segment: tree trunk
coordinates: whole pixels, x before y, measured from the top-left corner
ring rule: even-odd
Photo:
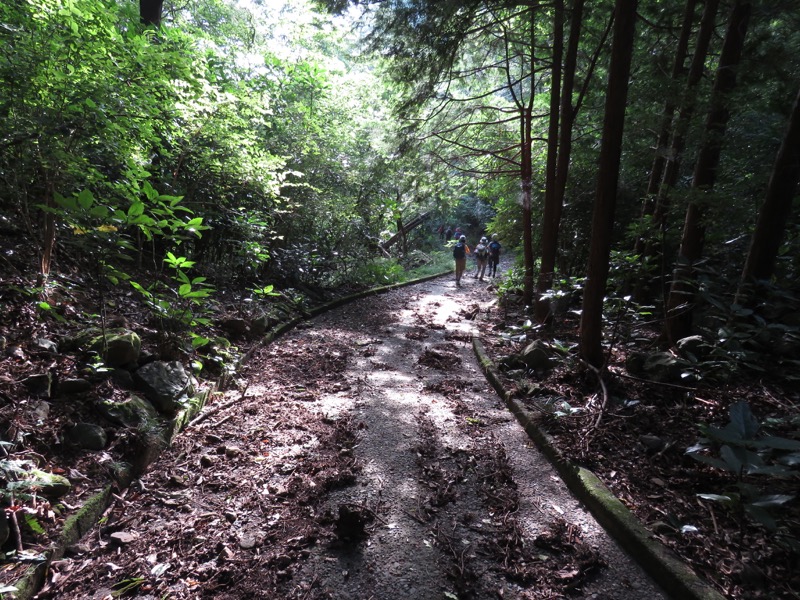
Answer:
[[[519,106],[520,118],[520,140],[521,144],[520,161],[520,173],[522,200],[523,252],[524,266],[523,289],[523,301],[526,306],[532,306],[534,299],[534,260],[532,234],[532,176],[533,166],[532,161],[533,139],[532,127],[533,119],[533,107],[535,96],[535,87],[532,81],[528,103],[523,103],[521,97]],[[530,11],[530,74],[535,73],[535,12],[533,7]]]
[[[770,280],[774,274],[776,259],[791,210],[793,199],[796,195],[800,178],[800,93],[799,91],[790,116],[788,127],[784,139],[778,152],[767,190],[765,199],[760,211],[742,276],[742,285],[754,280]]]
[[[140,19],[143,24],[147,26],[152,25],[158,27],[160,27],[162,15],[163,0],[140,0]]]
[[[560,120],[557,142],[554,149],[548,144],[548,162],[551,150],[556,156],[555,172],[552,183],[548,182],[545,193],[544,212],[542,219],[542,242],[541,267],[537,284],[536,317],[543,322],[550,314],[550,301],[541,297],[546,292],[553,287],[558,249],[558,235],[561,224],[561,212],[564,205],[564,191],[566,190],[570,156],[572,149],[572,127],[575,120],[575,109],[572,104],[572,93],[575,87],[575,75],[578,59],[578,46],[583,18],[583,10],[584,0],[575,0],[570,21],[569,36],[569,43],[564,64],[562,89],[559,95],[559,105],[556,109]],[[556,18],[555,38],[563,37],[563,14],[560,20]],[[555,61],[556,44],[555,39],[552,47]],[[556,9],[563,4],[558,1]],[[553,76],[553,85],[557,85]]]
[[[705,126],[704,140],[697,159],[693,176],[692,189],[698,194],[706,195],[712,191],[715,184],[723,140],[730,115],[727,96],[736,86],[736,69],[740,62],[752,5],[748,2],[737,2],[732,11],[721,53],[711,98],[710,107]],[[668,308],[665,332],[671,344],[691,334],[693,305],[692,300],[694,294],[693,267],[702,255],[705,232],[703,201],[694,196],[687,208],[678,261],[674,273],[668,301]]]
[[[580,331],[580,353],[585,360],[596,367],[604,367],[604,358],[602,348],[602,320],[603,304],[609,267],[609,260],[617,191],[626,105],[635,31],[637,0],[617,0],[614,11],[615,21],[604,116],[603,131],[598,168],[597,186],[592,223],[592,230],[586,283],[584,289]]]
[[[551,77],[550,114],[548,133],[544,204],[541,237],[541,261],[536,298],[536,318],[543,323],[549,315],[549,302],[541,297],[552,284],[558,233],[561,200],[558,196],[556,185],[559,144],[559,127],[561,116],[562,65],[564,40],[564,0],[554,0],[553,43]],[[568,105],[568,110],[571,110],[571,101]],[[547,253],[547,262],[544,261]]]
[[[697,87],[703,76],[710,44],[715,28],[715,21],[720,0],[706,0],[695,49],[687,78],[684,95],[672,135],[670,147],[666,152],[665,161],[653,213],[653,223],[663,231],[666,226],[666,217],[670,201],[669,195],[677,181],[687,136],[696,105]],[[654,182],[652,176],[650,182]]]
[[[532,115],[530,107],[526,107],[522,111],[520,120],[521,136],[521,183],[522,205],[523,249],[524,268],[523,289],[523,301],[526,306],[531,306],[533,302],[533,280],[534,262],[532,236]]]
[[[41,287],[45,284],[49,276],[51,269],[56,240],[56,222],[55,215],[51,210],[55,207],[54,194],[54,186],[53,182],[48,180],[46,184],[45,193],[45,205],[51,209],[44,212],[43,240],[42,241],[42,252],[40,264],[40,273],[38,279],[38,286]]]
[[[642,211],[643,215],[652,215],[655,205],[654,200],[662,180],[665,166],[675,113],[678,107],[674,97],[670,95],[666,100],[664,106],[656,144],[656,149]],[[678,39],[670,78],[672,83],[677,87],[679,81],[684,76],[685,70],[684,64],[688,53],[688,44],[695,16],[695,11],[698,0],[687,0],[683,17],[681,31]],[[643,238],[638,238],[635,251],[639,254],[643,248]]]

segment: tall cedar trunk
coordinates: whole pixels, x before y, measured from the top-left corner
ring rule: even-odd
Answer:
[[[532,81],[529,102],[520,106],[521,176],[521,188],[523,212],[522,216],[523,236],[524,275],[523,282],[523,299],[525,306],[533,305],[534,289],[533,283],[534,263],[532,232],[532,159],[533,137],[532,131],[533,113],[533,106],[535,95],[535,89]],[[535,14],[533,9],[530,9],[530,43],[531,55],[530,74],[535,73]]]
[[[536,296],[536,317],[543,322],[549,314],[549,302],[541,297],[550,286],[545,287],[548,280],[552,282],[555,263],[555,252],[548,252],[549,248],[556,245],[558,223],[555,218],[559,211],[556,203],[560,204],[556,188],[557,164],[559,144],[559,124],[561,111],[562,67],[564,39],[564,0],[554,0],[553,40],[549,126],[548,130],[544,206],[541,236],[541,263]],[[546,251],[549,256],[545,265],[545,255]]]
[[[532,112],[530,107],[525,107],[522,111],[520,123],[522,143],[521,152],[521,177],[523,244],[524,271],[523,288],[523,301],[527,307],[533,304],[533,268],[534,262],[532,236],[532,200],[531,196],[532,188]]]
[[[584,291],[580,330],[580,354],[587,362],[599,368],[604,365],[602,346],[602,320],[603,304],[609,267],[609,260],[617,191],[625,114],[635,29],[637,0],[617,0],[615,7],[615,21],[604,116],[603,131],[598,168],[597,188],[592,221],[592,230],[586,283]]]
[[[696,194],[706,195],[712,191],[715,184],[724,136],[730,116],[728,94],[736,87],[736,69],[740,62],[752,5],[748,2],[737,2],[732,11],[721,53],[711,98],[710,107],[705,126],[704,137],[695,166],[692,187]],[[669,294],[666,327],[667,338],[672,344],[691,334],[694,289],[693,276],[693,266],[701,258],[704,244],[705,230],[703,201],[694,196],[687,208],[678,260]]]
[[[720,0],[706,0],[692,60],[687,77],[677,116],[671,130],[671,140],[668,148],[664,149],[661,162],[656,157],[648,184],[648,198],[655,194],[653,205],[652,218],[654,229],[651,234],[638,240],[634,251],[642,256],[642,260],[660,257],[662,270],[655,283],[643,277],[638,279],[635,288],[634,296],[641,301],[646,301],[649,295],[648,288],[652,287],[658,290],[664,304],[668,304],[664,281],[667,268],[664,263],[665,251],[661,242],[652,237],[653,233],[660,232],[660,240],[663,240],[667,225],[667,215],[670,205],[670,194],[678,179],[682,155],[685,149],[686,139],[695,111],[698,86],[705,72],[706,59],[716,25],[715,20]],[[650,202],[646,200],[645,209]]]
[[[652,165],[642,212],[643,215],[652,215],[655,205],[655,198],[662,180],[675,113],[678,107],[673,96],[669,94],[664,105],[656,143],[656,151]],[[675,87],[685,74],[685,63],[688,52],[688,44],[694,22],[696,8],[698,0],[687,0],[684,11],[681,30],[677,43],[670,78]],[[638,238],[635,250],[639,254],[643,249],[643,238]]]
[[[671,143],[666,155],[666,161],[658,192],[653,214],[653,222],[660,230],[664,230],[666,226],[666,217],[670,202],[670,192],[677,182],[680,169],[682,155],[685,149],[686,139],[696,107],[696,99],[698,86],[705,72],[706,59],[715,28],[715,20],[720,0],[706,0],[695,49],[687,78],[684,95],[672,135]],[[647,248],[644,253],[648,255],[652,254],[652,248]]]
[[[800,177],[800,93],[799,91],[790,116],[788,127],[784,139],[778,152],[765,197],[751,242],[742,277],[743,284],[753,280],[770,280],[774,274],[776,258],[790,213],[793,199],[796,194]]]
[[[542,237],[541,267],[537,287],[537,317],[542,321],[546,319],[550,312],[550,300],[541,297],[553,286],[555,268],[558,252],[558,237],[571,156],[573,126],[577,113],[578,105],[573,106],[573,93],[575,85],[578,51],[583,19],[584,0],[575,0],[572,10],[569,29],[570,35],[564,62],[562,90],[560,96],[561,103],[559,110],[560,124],[558,138],[556,170],[552,202],[546,202],[544,209]],[[592,60],[592,71],[597,57]]]
[[[151,25],[159,27],[161,23],[162,15],[163,0],[140,0],[140,20],[145,25]]]

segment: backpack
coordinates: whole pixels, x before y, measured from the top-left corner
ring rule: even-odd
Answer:
[[[489,249],[494,259],[495,258],[499,258],[500,248],[501,250],[501,245],[500,243],[496,241],[492,241],[489,246]]]
[[[466,257],[465,243],[459,242],[453,247],[453,257],[456,259],[461,259]]]
[[[486,258],[488,254],[488,248],[483,244],[479,244],[476,248],[476,252],[477,258],[482,259]]]

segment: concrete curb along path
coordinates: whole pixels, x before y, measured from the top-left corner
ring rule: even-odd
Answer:
[[[590,471],[569,462],[556,448],[547,434],[537,426],[531,414],[505,390],[492,361],[487,354],[479,337],[473,335],[473,348],[479,363],[489,383],[504,401],[526,432],[552,464],[569,488],[591,511],[597,520],[664,590],[675,598],[695,600],[726,600],[723,596],[701,579],[672,552],[652,537],[626,506],[609,490],[601,480]]]

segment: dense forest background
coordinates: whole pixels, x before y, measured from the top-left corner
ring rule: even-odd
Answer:
[[[219,299],[233,290],[255,302],[278,291],[303,297],[320,289],[395,281],[411,266],[447,263],[436,227],[459,224],[471,238],[496,232],[521,263],[504,285],[535,309],[537,321],[546,324],[554,312],[549,299],[567,295],[582,304],[581,354],[602,367],[603,317],[622,307],[660,321],[667,344],[703,332],[712,346],[729,345],[724,357],[746,360],[739,335],[762,351],[774,350],[776,338],[796,349],[796,294],[798,227],[796,212],[797,165],[798,9],[792,2],[600,2],[482,2],[341,3],[124,2],[50,1],[9,2],[2,7],[2,129],[0,147],[0,227],[13,244],[3,257],[4,271],[20,276],[39,310],[60,312],[47,296],[76,268],[100,294],[106,286],[131,286],[157,315],[194,334]]]

